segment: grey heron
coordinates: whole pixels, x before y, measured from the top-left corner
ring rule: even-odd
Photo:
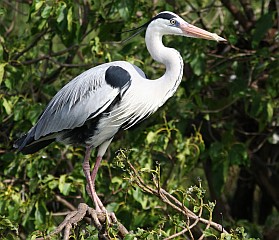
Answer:
[[[122,61],[109,62],[92,68],[80,74],[63,87],[51,100],[39,118],[36,124],[23,136],[15,142],[14,146],[24,154],[32,154],[45,147],[55,141],[67,144],[84,144],[86,148],[83,165],[83,169],[88,185],[88,192],[94,203],[97,212],[105,209],[95,190],[95,179],[103,156],[116,133],[121,129],[127,129],[148,117],[166,102],[176,91],[181,81],[183,73],[183,59],[178,51],[163,45],[162,40],[163,35],[175,35],[219,41],[227,41],[215,33],[211,33],[188,23],[172,12],[164,11],[152,18],[149,22],[138,28],[139,32],[146,29],[145,40],[147,48],[153,59],[165,65],[166,69],[163,76],[155,80],[146,79],[144,72],[136,66],[128,62]],[[92,149],[98,147],[97,158],[91,173],[89,160]]]

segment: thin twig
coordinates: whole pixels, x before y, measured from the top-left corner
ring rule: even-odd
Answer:
[[[221,1],[225,7],[229,10],[235,19],[238,20],[238,21],[245,31],[249,31],[251,28],[253,24],[249,21],[248,20],[244,14],[236,7],[236,5],[229,0],[221,0]]]
[[[152,194],[156,196],[172,208],[179,212],[185,216],[195,220],[191,227],[195,226],[198,222],[208,225],[221,232],[227,233],[227,231],[223,229],[221,225],[210,220],[205,219],[201,217],[202,211],[201,213],[201,209],[198,216],[190,210],[178,200],[164,189],[160,188],[159,192],[158,189],[154,189],[147,185],[140,176],[138,172],[134,167],[128,160],[127,162],[131,170],[133,171],[134,175],[135,183],[144,191]],[[155,185],[158,186],[158,184]]]
[[[30,45],[20,52],[15,55],[12,59],[14,61],[15,61],[25,53],[27,52],[36,45],[41,38],[47,33],[47,29],[44,30],[40,33],[38,33],[31,43]]]
[[[247,17],[249,21],[254,23],[255,21],[255,17],[254,12],[252,7],[251,2],[250,0],[241,0],[239,1],[242,6],[244,10],[244,12]]]
[[[64,206],[73,211],[77,210],[76,209],[72,204],[63,198],[58,195],[55,196],[55,197],[57,201],[63,204]]]

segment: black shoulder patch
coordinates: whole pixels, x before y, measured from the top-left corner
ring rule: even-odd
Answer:
[[[105,76],[105,80],[107,83],[108,84],[114,88],[121,88],[131,81],[131,77],[129,73],[124,69],[122,67],[116,66],[110,66],[106,71]]]

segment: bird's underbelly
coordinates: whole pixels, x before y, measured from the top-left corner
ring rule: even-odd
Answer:
[[[117,106],[117,107],[113,109],[109,112],[105,113],[102,114],[91,135],[85,140],[85,144],[94,147],[96,147],[100,145],[104,142],[109,140],[113,138],[116,133],[131,120],[134,115],[135,117],[135,112],[128,109],[129,108],[124,108]]]
[[[114,125],[108,121],[105,120],[105,119],[100,121],[95,130],[94,133],[85,140],[85,145],[95,147],[97,147],[106,141],[109,140],[114,137],[114,136],[119,130],[121,126],[115,125]]]
[[[107,119],[101,119],[97,121],[99,122],[91,121],[85,122],[84,126],[79,127],[69,130],[65,130],[63,131],[57,136],[56,141],[61,142],[65,144],[69,144],[82,145],[89,146],[94,148],[99,146],[106,141],[112,138],[116,134],[120,127],[115,125],[111,124],[111,122],[106,120]]]
[[[122,125],[124,120],[113,116],[109,113],[103,113],[99,117],[92,119],[86,121],[82,126],[69,130],[64,130],[57,136],[56,141],[61,142],[67,144],[74,144],[90,146],[94,148],[99,146],[106,141],[111,139],[118,131]]]

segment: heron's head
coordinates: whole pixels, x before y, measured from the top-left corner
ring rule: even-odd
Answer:
[[[173,13],[168,11],[165,11],[160,13],[154,17],[147,23],[146,22],[145,27],[149,28],[152,32],[157,32],[161,34],[162,35],[179,35],[188,37],[199,38],[210,40],[221,41],[225,41],[227,40],[223,38],[214,33],[212,33],[197,27],[193,25],[188,23],[180,17],[177,15]]]

